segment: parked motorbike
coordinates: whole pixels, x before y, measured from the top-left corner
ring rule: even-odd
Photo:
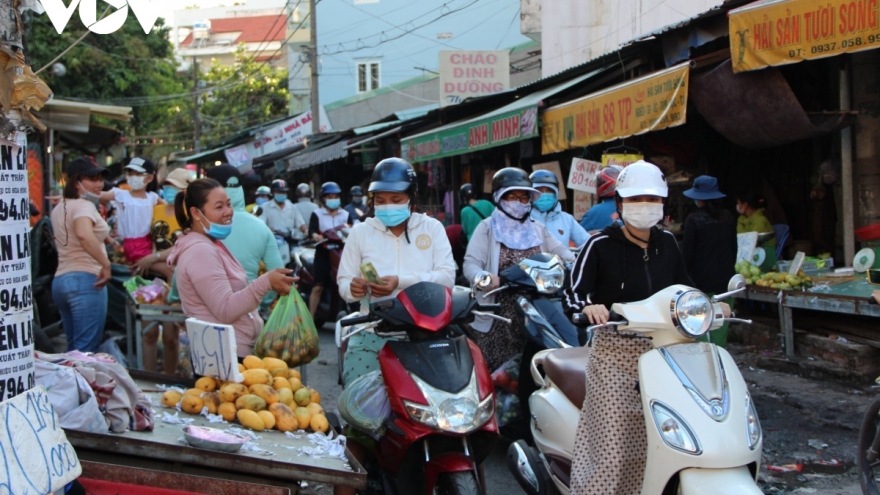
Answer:
[[[396,298],[371,304],[369,314],[343,319],[337,327],[337,342],[343,342],[361,331],[372,331],[381,336],[402,337],[386,343],[379,354],[379,362],[392,413],[384,422],[384,432],[378,439],[373,453],[380,469],[385,494],[434,494],[436,486],[440,494],[487,494],[485,478],[480,467],[498,440],[498,430],[494,415],[495,402],[490,374],[479,348],[465,336],[459,324],[472,321],[475,314],[496,316],[484,311],[496,309],[497,305],[479,305],[473,291],[455,291],[436,283],[420,282],[400,292]],[[351,426],[371,434],[369,429],[352,423]],[[344,332],[356,325],[362,325],[349,333]]]
[[[647,435],[647,459],[641,495],[682,494],[762,494],[755,482],[761,458],[762,434],[756,410],[745,383],[733,359],[725,349],[695,340],[709,331],[721,327],[725,321],[752,323],[747,320],[725,318],[718,301],[745,289],[745,279],[738,274],[730,281],[730,292],[710,298],[698,290],[682,285],[675,285],[660,291],[644,301],[613,305],[611,319],[607,325],[651,337],[653,349],[640,356],[638,389],[641,395]],[[510,445],[507,455],[509,468],[525,491],[531,495],[570,494],[570,478],[577,424],[586,393],[585,372],[588,362],[588,348],[580,347],[540,351],[532,359],[530,371],[540,388],[530,399],[535,448],[520,440]],[[586,315],[575,315],[577,325],[586,325]]]
[[[292,267],[295,276],[299,277],[298,288],[300,295],[307,302],[315,285],[314,262],[315,251],[320,247],[329,250],[331,263],[331,283],[326,285],[322,293],[321,299],[314,318],[317,327],[320,328],[326,322],[334,322],[348,314],[350,309],[339,294],[338,288],[335,282],[344,244],[351,229],[343,225],[321,233],[325,240],[318,243],[310,240],[301,243],[291,249]]]

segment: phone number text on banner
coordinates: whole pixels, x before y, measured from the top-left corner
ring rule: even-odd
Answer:
[[[880,0],[782,0],[732,10],[729,14],[730,45],[734,72],[746,71],[872,49],[880,47]]]
[[[547,154],[645,133],[683,124],[686,120],[687,96],[689,65],[685,63],[644,77],[622,83],[597,93],[549,109],[542,115],[542,153]]]

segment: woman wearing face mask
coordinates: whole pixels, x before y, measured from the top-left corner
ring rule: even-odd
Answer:
[[[203,321],[234,326],[237,348],[237,354],[240,360],[253,352],[253,345],[263,326],[263,322],[257,310],[263,297],[272,289],[283,295],[289,293],[296,279],[289,276],[290,269],[275,269],[259,277],[249,284],[245,270],[222,243],[232,230],[233,208],[225,190],[218,182],[212,179],[199,179],[189,184],[184,192],[177,194],[175,201],[175,215],[185,233],[176,242],[168,260],[171,265],[176,267],[176,279],[183,310],[186,315]]]
[[[663,219],[663,200],[669,194],[665,177],[655,165],[639,160],[620,172],[616,188],[616,203],[625,225],[610,225],[589,239],[577,258],[563,302],[571,312],[584,312],[592,324],[607,323],[611,304],[640,301],[671,285],[678,284],[693,285],[687,274],[681,253],[672,234],[655,226]],[[641,491],[647,445],[640,395],[637,389],[639,356],[651,348],[650,340],[637,334],[599,327],[594,333],[587,370],[587,398],[578,424],[571,478],[572,495],[599,494],[637,495]]]
[[[499,287],[498,273],[528,257],[543,252],[558,255],[568,262],[574,259],[571,251],[550,234],[543,224],[530,220],[531,203],[540,197],[540,193],[534,189],[528,175],[522,169],[510,167],[497,171],[492,181],[493,199],[497,206],[490,216],[478,224],[468,244],[463,267],[465,277],[472,282],[478,273],[486,271],[493,275],[490,290]],[[471,326],[474,331],[474,340],[480,348],[490,370],[494,371],[517,353],[522,352],[525,341],[524,333],[514,325],[484,317],[477,316]],[[495,314],[513,319],[515,315],[515,300],[513,294],[502,293],[484,299],[480,302],[490,303],[497,302],[503,307]]]
[[[548,231],[564,246],[570,246],[579,247],[585,243],[589,237],[588,233],[574,218],[571,214],[564,212],[558,198],[559,183],[555,174],[547,170],[537,170],[529,176],[532,186],[542,195],[533,204],[531,212],[531,218],[545,225]]]
[[[737,196],[736,210],[739,214],[737,222],[737,233],[757,232],[758,234],[774,232],[773,226],[765,214],[766,199],[758,193],[750,193],[748,194],[742,194]],[[769,271],[775,269],[776,263],[776,249],[777,243],[775,237],[763,242],[757,246],[764,248],[765,254],[765,259],[761,266],[762,271]]]
[[[67,340],[67,351],[96,352],[102,340],[107,310],[107,291],[105,286],[111,277],[111,266],[103,243],[111,230],[96,209],[108,170],[99,166],[91,157],[80,157],[72,161],[67,167],[67,179],[60,204],[56,205],[51,214],[51,221],[58,253],[58,265],[52,285],[52,296],[59,310]]]
[[[174,214],[174,199],[178,193],[185,189],[192,178],[187,170],[179,168],[169,173],[161,185],[161,196],[165,203],[156,204],[153,209],[151,229],[151,237],[155,251],[151,255],[143,257],[132,265],[133,272],[146,276],[151,271],[158,273],[170,281],[174,271],[167,263],[167,259],[175,240],[182,232]]]
[[[350,225],[348,212],[341,208],[341,189],[336,182],[327,182],[322,185],[320,192],[320,199],[323,205],[312,212],[309,222],[308,234],[316,243],[320,243],[325,239],[321,234],[343,225]],[[315,284],[309,297],[309,308],[313,319],[317,310],[325,285],[332,282],[331,276],[332,270],[330,253],[325,244],[319,244],[316,248],[314,260]]]

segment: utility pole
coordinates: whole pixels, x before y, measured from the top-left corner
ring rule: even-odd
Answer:
[[[194,97],[193,117],[194,131],[194,151],[197,153],[201,151],[200,145],[201,123],[199,109],[199,84],[198,61],[196,57],[193,57],[193,63]]]
[[[310,24],[309,22],[310,34],[309,61],[310,65],[310,108],[312,116],[312,134],[318,134],[320,130],[319,93],[318,82],[318,60],[317,39],[316,0],[309,0],[310,10]]]

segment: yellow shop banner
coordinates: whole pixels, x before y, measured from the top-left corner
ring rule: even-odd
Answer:
[[[802,61],[867,50],[880,47],[880,0],[779,0],[742,7],[729,12],[730,45],[734,72],[746,71],[794,63]]]
[[[550,108],[542,114],[542,153],[547,154],[645,133],[685,123],[686,115],[689,66],[684,63],[659,72],[623,83],[573,101]]]

